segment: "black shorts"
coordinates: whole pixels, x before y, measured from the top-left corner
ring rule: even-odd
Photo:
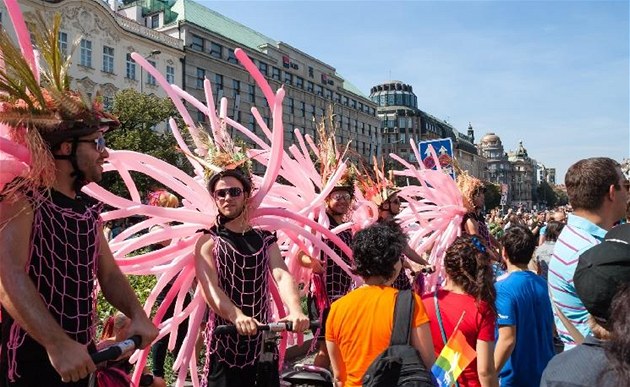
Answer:
[[[309,295],[307,304],[308,308],[309,319],[312,321],[320,321],[320,327],[314,333],[314,338],[318,341],[325,341],[325,333],[326,331],[325,326],[329,311],[330,311],[330,307],[324,308],[322,315],[320,320],[320,315],[319,311],[317,307],[317,303],[314,296]]]

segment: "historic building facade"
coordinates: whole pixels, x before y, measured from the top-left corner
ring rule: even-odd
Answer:
[[[267,127],[272,125],[271,113],[262,93],[249,74],[238,61],[234,54],[236,48],[243,48],[260,71],[267,79],[273,89],[284,87],[283,120],[285,132],[285,146],[295,143],[294,128],[312,136],[316,139],[316,123],[322,120],[329,110],[338,127],[337,139],[340,144],[350,143],[350,149],[368,159],[380,155],[380,144],[379,121],[376,115],[376,105],[345,79],[331,66],[290,45],[276,41],[190,0],[178,0],[174,2],[141,0],[130,2],[118,11],[128,17],[182,41],[184,46],[183,89],[201,101],[205,101],[203,86],[204,78],[212,82],[212,89],[217,105],[221,97],[227,97],[229,106],[227,114],[262,138],[266,139],[251,109],[257,107],[263,122]],[[203,113],[189,104],[191,115],[203,122]]]
[[[51,22],[54,14],[59,12],[62,16],[62,24],[59,39],[62,51],[73,57],[69,72],[71,79],[71,87],[79,90],[89,97],[95,97],[99,92],[106,107],[111,106],[115,93],[120,89],[134,88],[139,91],[165,97],[165,93],[157,86],[155,79],[142,70],[129,56],[133,51],[145,56],[164,74],[168,77],[170,82],[181,86],[182,80],[181,60],[183,56],[183,45],[180,40],[138,24],[115,12],[107,3],[100,1],[67,0],[54,2],[31,0],[20,0],[20,4],[26,20],[35,20],[36,12],[40,12],[46,21]],[[0,21],[11,36],[15,39],[13,28],[3,3],[0,3]]]
[[[474,143],[474,130],[470,125],[467,134],[460,133],[455,128],[445,121],[441,120],[418,108],[418,99],[413,91],[413,87],[400,81],[391,81],[371,87],[370,99],[378,105],[377,114],[381,121],[381,131],[383,138],[383,154],[395,153],[405,160],[416,162],[416,158],[410,145],[412,139],[416,144],[420,141],[445,138],[452,138],[454,157],[462,170],[467,170],[471,175],[481,178],[485,178],[486,163],[485,158],[479,154]]]

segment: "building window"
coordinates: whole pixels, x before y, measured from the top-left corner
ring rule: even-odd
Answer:
[[[348,106],[348,97],[346,96],[342,96],[341,101],[342,104],[346,106]]]
[[[332,99],[332,91],[329,89],[324,89],[324,97],[327,99]]]
[[[263,75],[268,76],[268,66],[265,62],[259,61],[258,66],[258,67],[260,71]]]
[[[154,29],[159,27],[159,14],[155,14],[151,16],[151,28]]]
[[[293,98],[288,98],[287,100],[287,104],[288,108],[287,110],[290,114],[294,114],[294,100]]]
[[[228,49],[228,56],[227,60],[229,63],[238,64],[238,61],[236,57],[233,49]]]
[[[313,78],[314,76],[314,70],[312,66],[308,66],[308,74],[310,78]]]
[[[296,85],[298,88],[303,89],[304,87],[304,79],[298,76],[296,76]]]
[[[316,106],[308,104],[310,105],[307,105],[306,117],[310,119],[311,118],[314,116],[315,111],[315,107]]]
[[[293,84],[293,75],[291,73],[285,72],[284,83],[291,85]]]
[[[206,118],[206,116],[201,110],[197,110],[197,120],[200,124],[201,123],[205,122]]]
[[[166,79],[169,84],[174,84],[175,82],[175,68],[172,66],[168,66],[167,64],[166,69]]]
[[[204,42],[202,37],[192,34],[192,38],[191,49],[192,49],[196,51],[203,51]]]
[[[212,42],[210,44],[210,52],[209,50],[210,55],[216,58],[221,59],[222,59],[222,55],[223,47],[219,44]]]
[[[254,85],[248,84],[248,88],[249,102],[254,103],[255,103],[256,97],[256,88]]]
[[[113,107],[114,102],[114,98],[112,96],[108,95],[103,95],[102,99],[103,103],[103,107],[105,111],[111,111]]]
[[[92,42],[88,40],[85,39],[81,39],[80,46],[80,65],[86,67],[92,67]]]
[[[234,93],[234,97],[235,97],[240,94],[240,81],[238,80],[233,80],[233,85],[232,85]]]
[[[309,92],[313,92],[314,90],[314,83],[310,81],[307,81],[307,91]]]
[[[306,107],[305,102],[301,101],[299,103],[299,107],[300,115],[301,117],[305,117],[305,112]]]
[[[59,32],[58,36],[59,44],[59,49],[61,53],[61,54],[64,58],[62,58],[63,60],[68,54],[68,34],[65,32]]]
[[[254,114],[248,114],[248,120],[247,127],[251,132],[255,133],[255,119],[253,115]]]
[[[350,107],[354,109],[356,109],[356,107],[357,101],[353,99],[351,99],[350,102]]]
[[[281,70],[278,68],[274,66],[272,68],[272,79],[274,79],[278,81],[281,81]]]
[[[340,103],[341,101],[341,95],[338,93],[334,92],[333,95],[333,99],[335,103]]]
[[[315,85],[315,94],[319,96],[323,96],[323,90],[322,86],[319,85]]]
[[[136,64],[134,60],[132,58],[130,53],[126,53],[126,78],[132,80],[136,80]]]
[[[206,73],[205,69],[199,68],[197,68],[196,71],[196,88],[201,89],[203,89],[204,86],[203,85],[206,75]]]
[[[103,46],[103,64],[102,71],[108,73],[114,73],[114,48],[106,46]]]
[[[147,73],[147,82],[145,82],[149,85],[151,85],[155,86],[156,84],[156,78],[152,75],[149,73]],[[152,65],[155,69],[156,65],[156,62],[154,61],[148,60],[148,63]]]
[[[216,89],[215,94],[217,97],[217,103],[219,102],[218,99],[220,99],[219,95],[219,91],[222,91],[223,89],[223,75],[217,74],[215,74],[215,85]]]

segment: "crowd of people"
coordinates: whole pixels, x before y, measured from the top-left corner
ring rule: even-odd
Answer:
[[[338,237],[320,237],[326,252],[300,245],[299,263],[308,273],[308,312],[302,308],[300,291],[279,246],[279,233],[260,227],[249,218],[257,189],[245,154],[228,141],[214,149],[206,175],[206,192],[217,211],[211,227],[196,231],[194,253],[195,284],[209,311],[203,324],[205,352],[201,386],[262,386],[259,356],[266,344],[259,325],[273,320],[273,289],[277,289],[278,319],[290,322],[297,333],[308,330],[309,318],[319,320],[315,366],[331,369],[336,387],[362,386],[373,361],[391,345],[398,295],[421,288],[410,300],[409,343],[415,350],[422,372],[444,365],[441,359],[451,358],[448,386],[630,386],[630,224],[627,224],[630,183],[617,162],[604,156],[579,160],[568,169],[565,181],[570,206],[536,214],[521,210],[484,214],[484,189],[481,181],[462,172],[457,181],[463,203],[455,238],[436,262],[417,252],[408,235],[413,225],[398,225],[403,195],[383,171],[358,174],[336,150],[319,160],[322,165],[332,162],[336,166],[320,176],[328,190],[319,220]],[[89,355],[109,342],[96,343],[96,296],[99,289],[110,304],[120,311],[105,339],[139,335],[141,350],[153,344],[153,386],[163,385],[163,363],[168,339],[156,340],[159,333],[113,256],[108,242],[115,227],[104,225],[99,215],[103,205],[82,194],[84,185],[101,181],[104,162],[109,156],[103,135],[120,124],[97,104],[90,106],[68,87],[65,77],[48,77],[53,81],[40,89],[35,68],[17,58],[6,65],[17,67],[29,90],[6,89],[0,120],[32,153],[31,175],[17,177],[0,190],[0,386],[87,386],[89,375],[100,373]],[[150,195],[149,205],[172,208],[181,206],[177,196],[160,189]],[[474,355],[463,366],[450,344],[461,336]],[[351,224],[360,198],[366,203],[372,224]],[[125,386],[132,367],[126,357],[117,362]],[[412,287],[427,274],[437,279],[435,287]],[[173,330],[176,353],[180,350],[182,337],[192,329]],[[176,283],[172,280],[162,290],[157,303],[164,303]],[[218,325],[234,325],[236,333],[215,333]],[[173,225],[160,222],[147,232],[157,234]],[[152,245],[154,251],[172,247],[170,239]],[[168,305],[165,318],[174,319],[174,305]],[[45,41],[45,32],[35,30],[35,41]],[[186,306],[194,302],[191,295],[182,301]],[[184,320],[180,327],[187,328],[192,320]],[[337,176],[333,187],[326,184]]]

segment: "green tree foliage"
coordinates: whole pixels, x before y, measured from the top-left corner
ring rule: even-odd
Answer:
[[[501,196],[500,186],[487,181],[485,181],[484,186],[486,191],[485,194],[485,208],[489,210],[500,206],[500,202]]]
[[[554,192],[557,196],[557,200],[555,204],[555,206],[561,206],[569,204],[569,202],[568,197],[566,192],[560,189],[556,188],[554,188]]]
[[[549,208],[552,208],[558,205],[558,195],[552,186],[548,182],[542,181],[538,186],[536,190],[537,198],[539,203],[545,205]]]
[[[142,94],[132,89],[124,89],[115,95],[112,113],[118,116],[121,123],[121,127],[106,134],[106,138],[109,148],[117,150],[129,150],[147,154],[162,160],[190,174],[193,170],[179,149],[175,140],[170,132],[161,133],[151,128],[166,121],[171,117],[177,118],[179,115],[170,99],[163,99],[153,95]],[[115,172],[105,173],[102,184],[116,194],[128,198],[129,194],[120,176]],[[131,172],[132,177],[143,198],[150,191],[159,186],[154,180],[143,174],[135,172]]]

